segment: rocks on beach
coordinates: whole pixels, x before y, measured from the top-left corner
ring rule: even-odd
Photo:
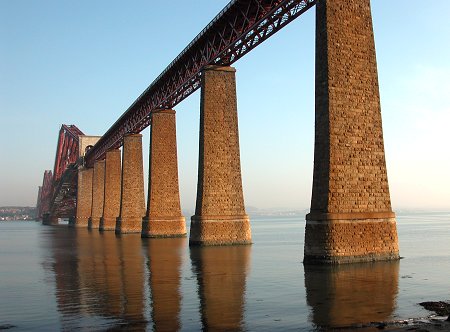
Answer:
[[[437,302],[433,301],[427,301],[429,302],[424,302],[418,303],[427,310],[435,312],[437,315],[442,316],[449,316],[447,320],[448,322],[450,319],[450,306],[450,302],[438,301]]]

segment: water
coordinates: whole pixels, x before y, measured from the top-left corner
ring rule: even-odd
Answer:
[[[205,330],[240,331],[310,331],[355,324],[426,316],[431,314],[416,304],[420,301],[450,300],[450,213],[403,214],[397,217],[401,254],[405,258],[398,262],[367,264],[354,264],[335,267],[304,267],[302,263],[304,228],[304,221],[294,218],[252,218],[253,246],[189,248],[187,239],[141,239],[138,234],[118,237],[110,233],[90,232],[86,229],[69,229],[66,225],[44,226],[34,222],[0,222],[0,328],[10,327],[12,331],[42,331],[63,330],[102,331],[106,330],[191,331]]]

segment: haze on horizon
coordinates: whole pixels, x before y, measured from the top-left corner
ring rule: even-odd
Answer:
[[[179,0],[161,3],[137,0],[125,5],[119,1],[67,1],[43,0],[38,3],[19,1],[0,0],[0,143],[0,206],[34,206],[45,169],[53,169],[58,132],[61,124],[76,124],[85,134],[102,135],[154,79],[229,1],[225,0],[214,1],[198,0],[194,8],[191,3]],[[449,150],[450,96],[450,47],[447,42],[450,31],[450,24],[445,24],[450,16],[450,1],[438,0],[427,3],[403,0],[372,0],[372,5],[388,175],[393,209],[450,209],[450,156]],[[300,210],[309,208],[312,182],[314,135],[314,54],[315,12],[313,8],[236,63],[242,176],[246,205],[262,209],[285,208]],[[199,111],[199,90],[176,107],[181,204],[184,210],[194,210],[197,179]],[[145,172],[147,177],[149,132],[148,127],[143,133]]]

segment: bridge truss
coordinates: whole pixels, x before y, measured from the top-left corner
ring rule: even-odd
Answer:
[[[39,206],[38,217],[42,218],[45,213],[49,213],[54,216],[62,218],[74,215],[76,204],[77,182],[77,166],[79,155],[79,136],[84,135],[82,131],[78,129],[75,125],[62,125],[59,132],[53,173],[49,170],[45,171],[44,176],[43,184],[39,191],[38,206]]]
[[[104,159],[105,155],[108,150],[120,147],[123,143],[123,137],[129,133],[138,133],[150,125],[150,115],[152,111],[163,108],[172,108],[186,98],[200,87],[202,70],[206,65],[230,65],[239,59],[273,35],[313,6],[317,0],[233,0],[202,30],[153,82],[112,126],[86,155],[86,165],[92,167],[94,161]]]
[[[37,207],[37,218],[42,219],[44,214],[48,212],[50,207],[50,202],[53,191],[52,184],[53,179],[52,172],[51,170],[45,170],[44,173],[42,186],[39,187]]]

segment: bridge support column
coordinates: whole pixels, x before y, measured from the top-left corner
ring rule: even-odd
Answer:
[[[76,218],[72,221],[74,221],[70,226],[80,227],[88,225],[88,220],[91,216],[92,200],[92,188],[93,172],[93,168],[82,168],[78,170],[78,184],[77,195]]]
[[[395,215],[392,211],[385,162],[375,49],[369,0],[352,1],[318,0],[316,7],[316,82],[315,139],[314,170],[311,210],[306,219],[304,263],[339,263],[399,259]]]
[[[94,163],[93,177],[92,196],[92,205],[91,216],[88,222],[88,229],[98,229],[103,212],[104,196],[104,186],[105,164],[105,160],[99,160]]]
[[[142,237],[175,237],[186,236],[186,228],[185,219],[181,213],[178,177],[176,131],[175,110],[160,110],[152,113],[151,118],[151,134],[150,143],[148,200],[146,217],[142,221]]]
[[[210,245],[247,244],[251,243],[251,233],[249,219],[245,211],[242,186],[240,162],[235,74],[235,69],[231,67],[224,67],[210,66],[204,69],[202,79],[200,121],[199,162],[196,210],[195,214],[191,219],[190,245]]]
[[[59,218],[57,217],[52,216],[50,213],[45,213],[43,214],[42,223],[44,225],[58,225],[59,223]]]
[[[120,212],[121,190],[121,153],[119,149],[115,149],[106,152],[104,182],[104,200],[102,217],[100,218],[99,231],[114,231],[116,227],[116,222]]]
[[[142,134],[132,134],[124,137],[121,187],[121,195],[120,214],[117,220],[115,234],[132,233],[141,233],[142,227],[142,220],[145,215],[145,201],[143,177],[142,137]]]

